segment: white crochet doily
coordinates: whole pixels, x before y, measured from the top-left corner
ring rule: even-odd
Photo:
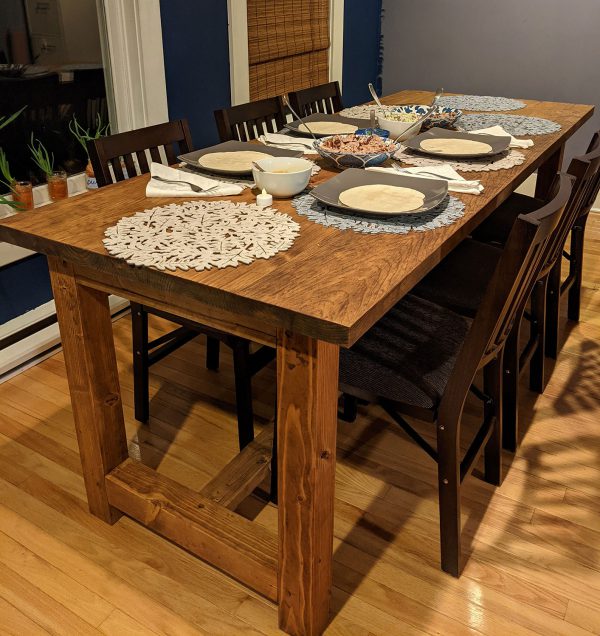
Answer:
[[[155,267],[160,270],[193,269],[200,271],[208,269],[249,264],[257,259],[267,259],[282,251],[290,248],[299,232],[299,224],[290,217],[271,208],[261,208],[255,204],[237,203],[229,201],[208,201],[195,200],[156,207],[123,218],[105,231],[104,246],[111,255],[126,260],[130,265]]]
[[[432,157],[420,155],[404,147],[394,155],[394,158],[400,161],[411,165],[423,167],[427,166],[448,165],[457,171],[470,172],[493,171],[511,168],[521,164],[525,161],[525,155],[513,149],[489,159],[454,160],[446,159],[439,159]]]
[[[548,134],[558,132],[562,126],[558,123],[544,118],[498,113],[475,113],[464,115],[457,121],[458,128],[468,131],[481,129],[499,125],[507,132],[515,137]]]
[[[526,105],[524,102],[514,99],[502,97],[490,96],[468,95],[448,95],[441,98],[439,102],[440,106],[472,111],[506,111],[523,109]]]
[[[436,207],[428,211],[414,214],[402,214],[399,218],[379,219],[368,217],[334,208],[330,208],[319,202],[311,195],[305,192],[293,199],[292,204],[298,213],[323,226],[369,234],[385,233],[400,234],[406,234],[412,231],[426,231],[431,230],[452,224],[464,215],[465,204],[456,197],[448,196]]]

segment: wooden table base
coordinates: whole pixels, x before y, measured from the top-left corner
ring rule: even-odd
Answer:
[[[278,417],[279,536],[232,511],[268,474],[272,432],[260,435],[198,493],[129,458],[127,447],[107,289],[99,290],[86,285],[73,266],[57,257],[48,258],[63,346],[76,428],[90,513],[112,524],[124,513],[169,539],[275,602],[279,602],[279,626],[290,634],[311,636],[322,633],[328,622],[332,571],[333,513],[337,414],[338,346],[286,331],[277,334],[278,380]]]

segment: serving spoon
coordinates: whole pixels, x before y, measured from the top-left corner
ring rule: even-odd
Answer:
[[[293,116],[303,124],[315,141],[317,141],[317,138],[310,129],[306,123],[294,110],[288,100],[287,95],[283,95],[283,101],[284,105],[288,107]]]
[[[376,92],[372,83],[368,83],[368,88],[370,92],[371,95],[379,108],[383,109],[384,108],[379,98],[376,93]]]

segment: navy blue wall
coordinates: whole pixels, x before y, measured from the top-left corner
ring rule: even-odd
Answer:
[[[344,0],[344,49],[343,72],[343,100],[345,106],[351,106],[372,100],[367,87],[369,81],[374,84],[379,95],[381,94],[380,59],[381,14],[382,0]]]
[[[46,258],[40,255],[35,255],[18,262],[0,268],[0,325],[41,305],[52,300],[52,294]]]
[[[219,142],[213,113],[215,109],[231,106],[230,87],[227,0],[160,0],[167,91],[170,119],[188,118],[195,147],[199,148]]]
[[[169,115],[171,119],[185,117],[189,120],[194,143],[197,148],[219,142],[212,111],[230,105],[230,89],[227,0],[161,0],[161,14]],[[381,0],[345,0],[344,25],[343,101],[348,106],[371,100],[366,84],[371,82],[380,87],[380,68]]]

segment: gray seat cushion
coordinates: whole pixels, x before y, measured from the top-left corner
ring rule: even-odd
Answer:
[[[412,293],[420,297],[441,305],[465,316],[474,317],[483,297],[485,291],[502,253],[502,248],[484,243],[471,239],[466,239],[454,250],[413,289]]]
[[[471,320],[433,303],[409,294],[369,330],[352,348],[340,350],[340,382],[343,388],[353,387],[366,396],[377,396],[423,409],[434,410],[439,404],[456,361],[457,355],[469,329]]]

